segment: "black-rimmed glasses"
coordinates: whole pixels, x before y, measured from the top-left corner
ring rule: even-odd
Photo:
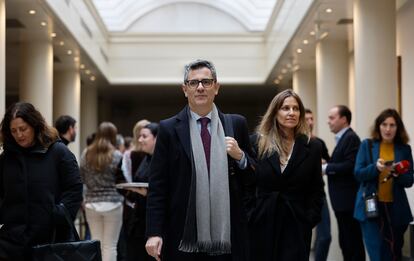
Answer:
[[[201,83],[204,88],[210,88],[212,87],[214,82],[215,82],[214,79],[202,79],[200,80],[187,80],[186,83],[190,88],[194,88],[194,89],[198,87],[200,83]]]

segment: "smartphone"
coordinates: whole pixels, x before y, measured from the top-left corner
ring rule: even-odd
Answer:
[[[392,166],[394,162],[395,161],[391,160],[389,161],[385,161],[384,164],[386,166]]]

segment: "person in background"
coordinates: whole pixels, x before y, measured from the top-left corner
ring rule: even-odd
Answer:
[[[321,213],[321,220],[318,224],[316,228],[316,235],[314,247],[314,255],[315,261],[326,261],[328,256],[331,239],[330,217],[329,212],[327,201],[325,196],[323,203]],[[319,142],[322,150],[322,163],[329,162],[330,158],[326,145],[324,141],[313,134],[314,126],[314,119],[312,111],[309,109],[305,109],[305,119],[310,131],[312,139],[315,139],[315,141]]]
[[[320,216],[324,195],[323,182],[321,172],[321,147],[319,142],[311,138],[305,119],[305,109],[299,96],[291,90],[285,90],[276,95],[271,102],[257,129],[258,136],[256,149],[258,157],[255,167],[255,173],[257,182],[256,201],[256,207],[251,216],[252,255],[250,260],[272,261],[276,260],[283,261],[308,261],[309,257],[312,233],[312,229],[320,220]]]
[[[140,131],[142,128],[150,123],[148,120],[143,119],[136,123],[133,129],[132,147],[128,149],[124,152],[122,161],[121,166],[123,178],[126,182],[132,182],[133,175],[135,174],[141,162],[145,158],[145,153],[141,151],[140,145],[138,140],[140,135]],[[135,198],[134,193],[130,191],[124,190],[118,190],[124,196],[123,213],[123,224],[121,230],[120,237],[118,243],[118,261],[128,260],[127,239],[134,240],[129,233],[130,229],[127,227],[135,220],[134,213],[134,202]],[[133,251],[129,255],[134,256]]]
[[[79,174],[79,168],[75,157],[60,140],[57,131],[52,127],[47,125],[44,118],[32,104],[24,102],[19,102],[12,105],[7,109],[0,126],[0,142],[4,150],[0,157],[0,221],[3,225],[0,229],[0,260],[18,261],[31,260],[31,247],[35,245],[51,243],[54,234],[56,233],[57,239],[66,239],[64,233],[68,231],[64,208],[69,212],[70,216],[74,219],[82,201],[82,184]]]
[[[254,191],[252,161],[250,157],[250,146],[246,119],[238,114],[222,114],[213,102],[219,91],[220,85],[217,80],[217,74],[213,63],[203,60],[196,60],[185,67],[184,78],[182,86],[183,93],[189,104],[176,115],[160,122],[155,149],[150,166],[147,202],[146,234],[148,238],[146,245],[147,253],[157,260],[204,261],[246,261],[249,257],[249,249],[246,202]]]
[[[124,138],[121,134],[117,134],[116,137],[116,146],[115,146],[117,150],[123,154],[125,151],[125,143]]]
[[[134,207],[128,220],[124,227],[126,235],[127,253],[127,260],[131,261],[140,260],[153,260],[153,258],[147,254],[145,247],[146,239],[145,235],[146,219],[146,204],[147,188],[143,187],[137,188],[133,187],[127,189],[132,192],[128,194],[129,200],[133,202]],[[138,141],[140,146],[141,151],[145,153],[145,156],[132,178],[132,182],[148,183],[149,171],[149,167],[155,147],[158,130],[158,123],[150,123],[141,129]]]
[[[72,117],[68,115],[61,115],[55,122],[55,127],[58,131],[61,139],[64,144],[67,145],[71,142],[74,142],[76,138],[77,133],[76,126],[76,120]]]
[[[354,177],[354,171],[356,155],[360,144],[360,139],[356,133],[350,127],[352,114],[348,107],[342,105],[338,105],[330,109],[328,116],[328,124],[331,131],[335,136],[336,146],[329,161],[322,165],[322,171],[327,175],[328,181],[328,186],[331,204],[335,214],[338,226],[339,244],[341,248],[344,261],[365,261],[365,251],[363,243],[361,229],[357,221],[353,217],[353,213],[358,185]]]
[[[371,134],[371,139],[364,140],[359,149],[356,160],[355,169],[355,176],[360,184],[355,205],[354,217],[360,222],[366,248],[371,261],[390,260],[402,260],[402,249],[404,241],[404,234],[409,224],[413,219],[405,190],[413,185],[413,161],[411,148],[408,144],[409,138],[400,116],[396,110],[392,109],[386,109],[379,114],[375,121]],[[373,194],[377,195],[379,216],[374,218],[367,217],[365,210],[365,204],[364,195],[369,196]],[[396,164],[402,161],[408,162],[402,170],[396,171]],[[391,165],[386,163],[391,161]]]
[[[122,224],[122,208],[123,196],[118,193],[115,187],[117,174],[120,170],[119,165],[123,155],[115,148],[117,129],[111,122],[102,122],[99,126],[94,141],[83,153],[81,157],[81,176],[87,188],[85,198],[85,209],[87,218],[91,233],[92,239],[96,239],[101,241],[102,257],[103,261],[115,261],[117,257],[117,244]]]
[[[125,136],[124,139],[124,145],[125,149],[124,153],[131,150],[132,143],[133,139],[131,136]]]

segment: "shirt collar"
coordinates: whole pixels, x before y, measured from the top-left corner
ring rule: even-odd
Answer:
[[[193,118],[197,121],[201,118],[205,117],[210,119],[211,122],[211,116],[212,112],[211,111],[205,116],[203,116],[203,117],[194,112],[190,109],[190,113],[192,118]]]
[[[335,135],[335,140],[337,144],[341,138],[344,134],[350,127],[348,127],[350,126],[346,127],[342,129],[336,134]]]

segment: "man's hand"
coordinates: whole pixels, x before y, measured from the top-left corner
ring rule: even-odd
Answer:
[[[158,236],[154,236],[149,238],[148,239],[145,246],[147,252],[150,256],[154,257],[157,261],[161,261],[160,255],[161,257],[161,251],[163,242],[162,238]]]
[[[226,147],[227,152],[230,156],[231,157],[236,160],[239,161],[241,160],[243,156],[243,152],[239,147],[237,141],[232,137],[225,137]]]

